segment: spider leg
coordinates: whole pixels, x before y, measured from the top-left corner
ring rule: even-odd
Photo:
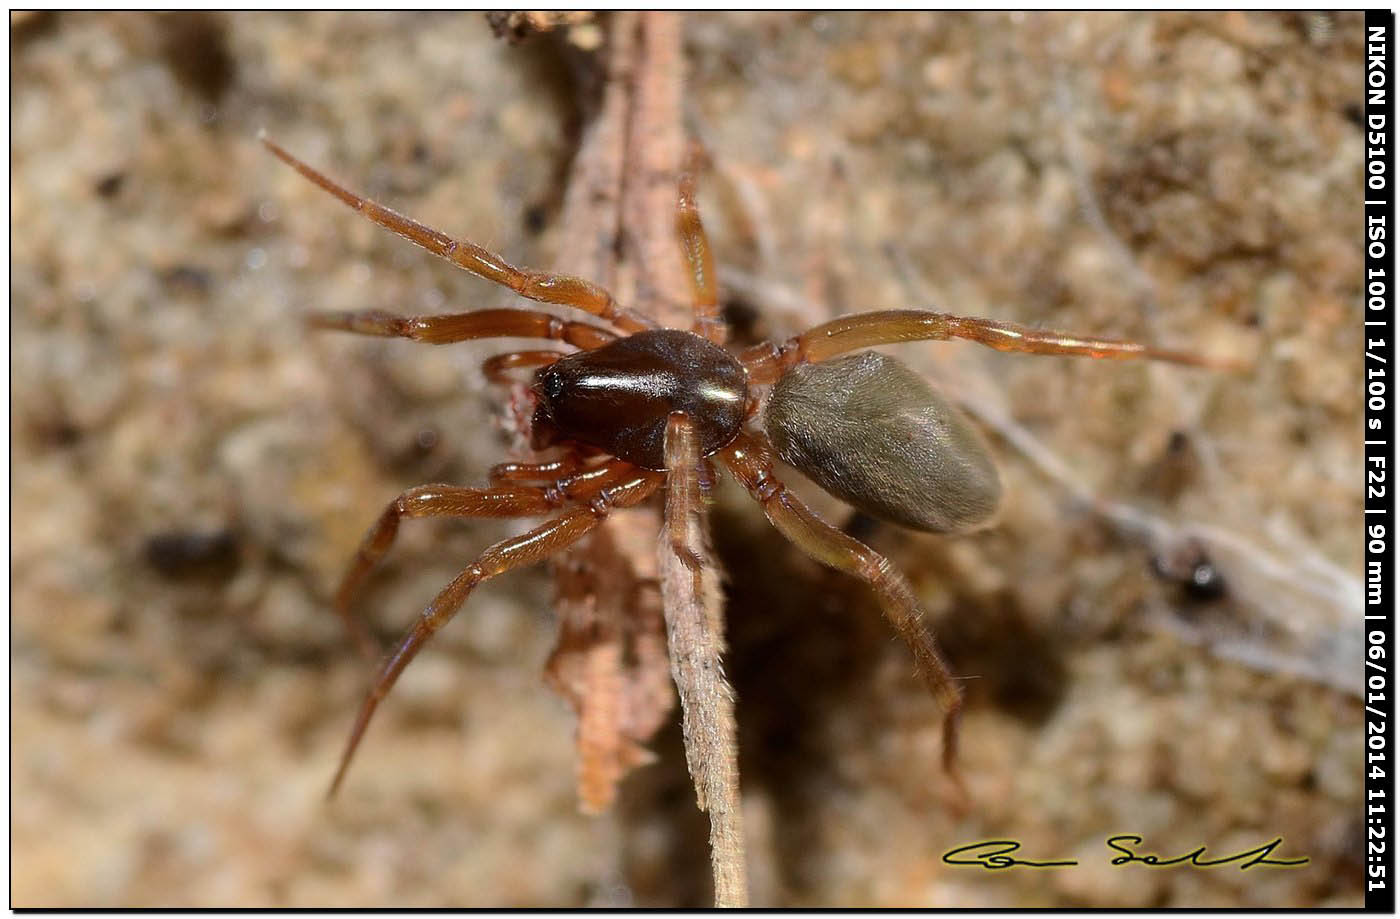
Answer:
[[[873,589],[886,616],[913,653],[921,677],[944,710],[943,737],[943,762],[945,770],[962,787],[955,768],[958,720],[962,705],[962,691],[939,652],[933,637],[922,620],[922,614],[909,582],[881,555],[821,520],[773,475],[771,451],[762,437],[742,432],[733,444],[719,453],[722,462],[760,504],[768,518],[779,531],[815,560],[862,579]]]
[[[626,467],[630,474],[610,486],[597,489],[585,507],[575,508],[523,534],[494,544],[443,589],[426,608],[380,667],[373,684],[361,707],[327,796],[333,796],[341,783],[361,739],[378,704],[390,690],[407,665],[433,635],[454,616],[473,589],[483,581],[512,569],[540,561],[582,537],[601,523],[612,509],[635,505],[654,493],[661,485],[664,477],[657,473]]]
[[[508,337],[552,339],[589,350],[615,340],[618,336],[607,330],[587,323],[564,320],[541,311],[512,309],[491,309],[433,316],[402,316],[379,310],[318,312],[309,313],[305,321],[313,328],[344,331],[378,337],[399,337],[432,344],[446,344],[481,338]]]
[[[525,481],[529,482],[550,481],[575,474],[583,467],[582,457],[572,450],[557,459],[538,463],[504,463],[493,466],[488,472],[488,481],[493,485],[511,481]]]
[[[473,274],[506,287],[529,299],[576,308],[602,318],[628,332],[657,327],[653,321],[632,310],[619,307],[607,290],[584,279],[520,268],[512,265],[499,255],[465,240],[457,240],[348,190],[265,137],[261,141],[275,155],[311,181],[375,223],[448,260]]]
[[[718,344],[724,344],[727,329],[720,315],[716,291],[714,262],[695,200],[696,173],[700,157],[697,149],[692,148],[683,167],[679,186],[677,224],[688,267],[688,275],[693,294],[693,331]]]
[[[377,657],[380,649],[365,626],[350,614],[351,603],[371,570],[393,545],[402,519],[423,517],[504,518],[539,516],[552,512],[570,502],[588,499],[601,488],[635,474],[634,468],[618,460],[583,474],[569,476],[544,487],[515,484],[482,489],[443,485],[424,485],[407,490],[390,503],[364,536],[337,589],[333,606],[362,652],[369,658]]]
[[[482,365],[483,374],[491,382],[499,384],[509,384],[517,381],[508,374],[510,370],[525,367],[532,368],[546,366],[564,356],[566,352],[546,350],[530,350],[499,354],[485,360]]]
[[[741,357],[754,383],[774,382],[798,363],[822,361],[842,353],[874,346],[921,340],[965,339],[1002,351],[1049,355],[1068,355],[1115,359],[1148,359],[1209,368],[1239,370],[1244,366],[1238,361],[1212,357],[1194,352],[1153,347],[1130,341],[1077,335],[986,319],[915,310],[878,311],[839,318],[815,327],[778,345],[769,342],[746,350]]]

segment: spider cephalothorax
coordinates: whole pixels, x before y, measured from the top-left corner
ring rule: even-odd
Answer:
[[[748,387],[744,366],[725,349],[697,334],[683,330],[661,329],[640,332],[593,350],[566,355],[538,372],[534,389],[539,401],[532,423],[532,446],[539,450],[567,440],[592,445],[644,469],[665,470],[664,437],[669,417],[678,412],[692,420],[701,454],[706,457],[729,445],[740,431],[748,404]]]
[[[412,658],[483,580],[549,556],[594,530],[612,511],[637,505],[665,487],[668,516],[701,512],[699,467],[712,462],[729,471],[750,493],[776,528],[818,561],[863,579],[877,595],[884,613],[913,653],[920,674],[944,710],[944,764],[952,771],[961,691],[940,655],[908,582],[884,557],[814,515],[774,474],[773,440],[783,458],[834,495],[867,512],[916,529],[951,532],[983,524],[995,514],[1002,492],[988,449],[968,420],[895,359],[862,349],[905,341],[965,338],[1002,351],[1115,358],[1147,358],[1199,365],[1219,365],[1197,354],[1035,329],[990,320],[913,310],[861,313],[819,325],[781,344],[758,344],[736,356],[725,349],[707,241],[694,204],[692,173],[681,177],[678,225],[695,297],[692,330],[663,329],[642,313],[620,307],[607,291],[585,280],[518,268],[479,246],[447,236],[345,189],[268,140],[271,152],[372,221],[476,274],[534,300],[583,311],[605,325],[569,320],[536,310],[502,309],[406,318],[378,311],[313,314],[315,326],[441,344],[481,338],[529,338],[555,340],[575,349],[511,351],[485,362],[486,377],[500,383],[515,368],[535,368],[532,445],[559,449],[551,459],[497,466],[486,489],[436,484],[411,489],[392,501],[366,535],[337,592],[336,608],[366,650],[374,644],[348,608],[363,579],[392,544],[403,517],[550,517],[539,527],[491,546],[436,596],[381,666],[360,711],[331,789],[337,788],[374,710]],[[761,432],[753,426],[752,387],[775,384]]]

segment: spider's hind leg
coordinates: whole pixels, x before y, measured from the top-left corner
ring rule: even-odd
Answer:
[[[382,664],[359,712],[327,797],[335,795],[378,703],[389,692],[401,673],[437,630],[452,619],[473,589],[481,582],[515,568],[540,561],[571,544],[598,526],[612,509],[633,506],[657,491],[664,477],[620,462],[597,472],[572,498],[586,502],[586,506],[576,507],[522,535],[509,538],[490,547],[436,596]],[[386,527],[377,525],[366,539],[366,544],[379,549],[378,553],[358,556],[346,581],[358,573],[362,575],[392,540],[400,513],[394,504],[380,521],[392,520]],[[442,512],[452,501],[461,504],[491,500],[489,490],[470,497],[461,495],[436,499],[424,497],[424,503]],[[520,486],[510,489],[496,489],[497,493],[523,491],[541,493],[545,490]],[[503,504],[518,505],[523,499],[509,496]]]
[[[820,519],[783,485],[773,472],[771,451],[760,437],[742,432],[736,442],[719,454],[722,462],[762,507],[769,520],[784,535],[815,560],[864,580],[873,590],[887,619],[912,651],[920,676],[944,711],[943,736],[943,765],[963,798],[967,797],[956,768],[958,723],[963,701],[962,689],[945,662],[923,618],[911,585],[886,558]]]
[[[364,655],[372,659],[378,656],[380,649],[365,625],[351,614],[351,604],[371,571],[394,544],[402,519],[432,517],[480,518],[513,518],[544,515],[556,511],[566,503],[589,499],[608,484],[627,478],[635,471],[628,464],[616,462],[580,475],[570,473],[549,485],[497,484],[485,489],[443,485],[424,485],[407,490],[388,505],[364,536],[337,589],[333,606]]]

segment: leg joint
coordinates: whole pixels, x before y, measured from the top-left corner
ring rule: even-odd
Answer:
[[[783,484],[766,470],[760,470],[754,479],[751,489],[754,496],[760,503],[765,504],[777,498],[786,490]]]
[[[594,516],[601,519],[608,516],[613,506],[613,497],[609,489],[605,488],[590,498],[587,506]]]

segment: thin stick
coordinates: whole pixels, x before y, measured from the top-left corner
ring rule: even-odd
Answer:
[[[585,813],[602,813],[616,799],[617,785],[628,771],[648,758],[645,746],[662,724],[668,722],[675,705],[658,581],[656,535],[661,527],[660,507],[641,505],[607,519],[594,532],[551,559],[560,634],[547,666],[547,679],[577,712],[578,797]],[[583,127],[559,221],[562,244],[552,263],[565,272],[591,279],[608,289],[620,292],[630,286],[619,246],[627,172],[638,168],[627,160],[635,75],[638,70],[639,12],[618,11],[609,16],[607,51],[597,65],[606,72],[595,114]],[[642,303],[644,313],[657,320],[649,305]],[[587,99],[582,109],[594,110]]]
[[[737,736],[733,691],[724,677],[721,657],[724,649],[717,574],[714,567],[701,564],[706,554],[698,476],[699,452],[693,429],[683,414],[673,414],[666,432],[667,487],[665,509],[666,523],[660,541],[660,566],[672,672],[681,702],[683,734],[687,763],[697,794],[698,806],[709,814],[711,852],[716,907],[747,907],[747,878],[737,762]]]
[[[633,301],[649,316],[672,328],[689,328],[693,320],[692,285],[677,229],[677,196],[684,152],[682,22],[678,14],[650,12],[638,15],[633,101],[627,128],[623,195],[621,203],[623,239]],[[670,533],[663,532],[660,548],[662,600],[668,627],[672,671],[681,698],[704,700],[683,708],[687,757],[693,777],[711,790],[700,795],[710,818],[711,855],[716,906],[747,905],[746,856],[738,797],[737,748],[732,695],[719,670],[719,654],[722,649],[723,598],[719,586],[719,569],[704,539],[703,518],[697,509],[688,522],[686,551],[699,559],[701,588],[696,591],[693,567],[675,553]]]

